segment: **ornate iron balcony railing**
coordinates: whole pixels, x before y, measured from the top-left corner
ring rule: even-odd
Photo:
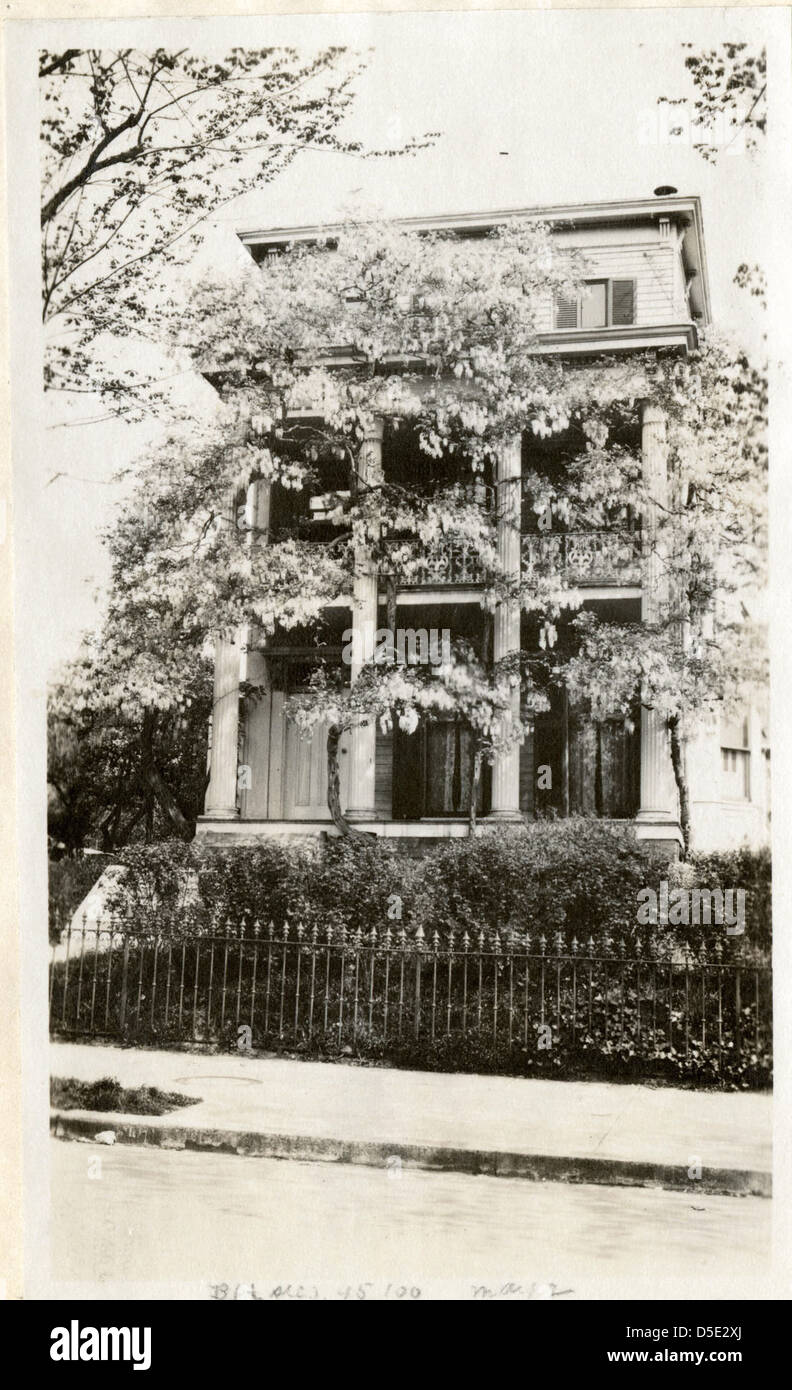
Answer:
[[[548,574],[563,571],[569,581],[584,586],[613,584],[617,586],[638,585],[641,581],[641,533],[613,529],[521,535],[523,573]],[[426,548],[416,539],[390,540],[385,543],[389,558],[381,560],[381,574],[396,573],[400,587],[417,588],[437,586],[483,584],[486,580],[485,567],[476,549],[468,543],[451,538],[442,538]],[[294,532],[286,531],[272,534],[270,539],[282,539]]]
[[[446,538],[427,548],[415,540],[393,540],[387,543],[387,550],[392,559],[392,568],[399,578],[404,587],[427,587],[435,585],[455,585],[483,583],[483,569],[476,551],[465,542]],[[385,561],[382,566],[383,573],[389,568]]]
[[[641,534],[624,530],[592,530],[566,533],[524,534],[522,538],[522,560],[524,572],[549,573],[563,570],[567,578],[581,585],[605,584],[628,585],[639,584],[641,579]]]

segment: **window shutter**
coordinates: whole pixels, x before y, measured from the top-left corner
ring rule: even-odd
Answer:
[[[578,303],[576,298],[560,295],[556,298],[555,315],[555,326],[557,330],[574,329],[578,327]]]
[[[635,323],[635,280],[612,280],[612,324],[617,325],[629,325]]]

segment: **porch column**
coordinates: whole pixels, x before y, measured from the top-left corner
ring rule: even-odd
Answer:
[[[237,765],[239,718],[240,642],[225,636],[216,638],[214,664],[214,688],[210,766],[210,778],[205,801],[205,816],[216,819],[237,819]]]
[[[267,818],[269,811],[269,775],[271,704],[268,659],[260,647],[261,634],[249,624],[245,632],[242,660],[242,679],[261,688],[260,694],[245,701],[244,712],[244,747],[243,762],[248,765],[249,775],[241,785],[241,811],[243,818]],[[252,547],[267,545],[270,520],[271,482],[261,477],[249,485],[247,497],[246,518]]]
[[[504,575],[519,581],[521,559],[521,438],[517,435],[504,445],[499,453],[497,473],[498,545],[499,562]],[[492,797],[490,819],[509,822],[522,822],[519,801],[519,781],[520,747],[515,743],[509,751],[495,754],[492,767]],[[511,600],[499,603],[494,614],[494,658],[495,662],[520,649],[520,607],[518,602]],[[518,682],[513,690],[511,715],[506,717],[508,723],[511,718],[520,719],[520,690]]]
[[[643,480],[648,498],[642,520],[642,579],[641,616],[643,622],[652,623],[659,621],[666,603],[668,578],[664,568],[659,540],[658,518],[660,509],[667,499],[667,467],[666,422],[664,411],[647,402],[642,409],[642,462]],[[640,808],[635,821],[639,839],[657,840],[680,839],[680,835],[670,761],[669,737],[663,717],[641,704],[641,747]]]
[[[376,723],[372,718],[365,724],[356,724],[349,733],[349,803],[346,814],[349,820],[368,821],[376,819],[375,798],[375,767]],[[352,626],[362,637],[354,644],[356,659],[351,663],[350,679],[353,684],[358,677],[365,658],[373,652],[373,642],[378,620],[378,581],[375,566],[366,550],[357,550],[355,557],[355,574],[353,583]],[[375,484],[382,474],[382,456],[383,422],[375,421],[370,431],[363,439],[358,459],[357,471],[359,487]]]
[[[243,677],[244,652],[248,635],[244,628],[235,632],[221,633],[215,640],[210,778],[205,797],[205,818],[232,820],[238,818],[237,793],[239,739],[240,681]],[[250,524],[251,493],[247,492],[243,516],[240,512],[237,495],[230,497],[224,519],[226,525],[234,528]]]

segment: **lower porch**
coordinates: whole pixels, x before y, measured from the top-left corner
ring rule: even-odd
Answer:
[[[549,683],[545,711],[518,710],[525,733],[523,744],[495,754],[475,784],[473,737],[459,718],[425,717],[415,730],[384,729],[371,718],[346,732],[338,746],[339,802],[347,821],[384,840],[402,843],[418,853],[422,844],[469,836],[473,820],[476,834],[484,835],[495,826],[526,826],[537,820],[586,816],[621,824],[634,822],[639,837],[673,849],[682,841],[666,730],[652,712],[635,707],[631,718],[594,721],[584,707],[573,707],[564,689]],[[309,690],[317,649],[293,646],[243,647],[227,644],[215,674],[218,692],[212,727],[211,776],[204,815],[198,822],[197,835],[223,842],[338,834],[328,806],[327,728],[322,724],[307,738],[288,714]],[[463,635],[483,657],[486,650],[484,620],[478,602],[423,606],[397,614],[398,632]],[[349,622],[349,611],[340,610],[328,624],[330,640],[321,659],[340,661],[342,631]],[[636,599],[594,600],[599,610],[612,606],[625,621],[637,620],[640,610]],[[523,618],[521,649],[537,650],[538,636]],[[475,817],[470,814],[475,785]]]

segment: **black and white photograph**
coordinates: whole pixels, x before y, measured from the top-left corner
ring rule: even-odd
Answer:
[[[95,1327],[83,1304],[109,1299],[110,1321],[135,1320],[135,1301],[612,1302],[634,1307],[598,1361],[748,1362],[736,1313],[713,1322],[696,1303],[789,1299],[788,943],[783,828],[789,493],[790,10],[786,8],[613,8],[63,17],[12,17],[4,23],[10,420],[3,526],[7,728],[3,767],[9,1008],[3,1008],[10,1111],[21,1115],[6,1298],[57,1302],[48,1363],[121,1360],[156,1371],[156,1351],[137,1328]]]

